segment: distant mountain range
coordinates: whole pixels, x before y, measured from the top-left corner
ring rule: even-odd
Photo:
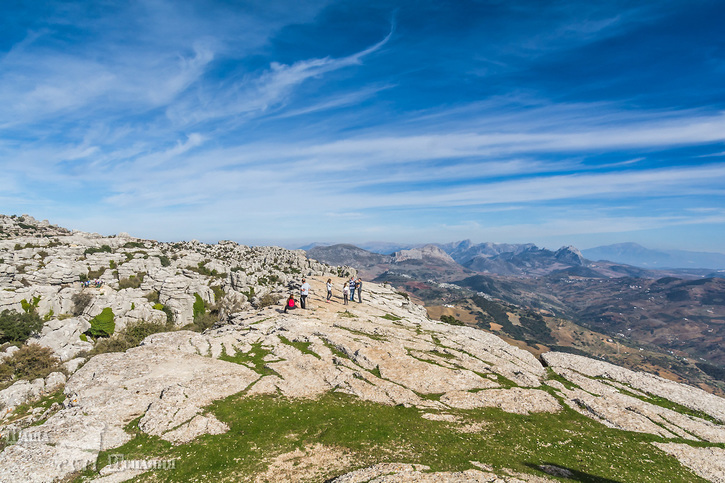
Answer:
[[[515,245],[486,243],[474,245],[469,240],[441,245],[430,244],[397,251],[389,255],[375,253],[353,245],[341,244],[327,246],[317,245],[307,250],[308,257],[333,265],[347,265],[358,269],[363,277],[377,281],[389,281],[401,276],[417,279],[452,282],[478,274],[489,274],[520,277],[569,276],[604,278],[628,276],[633,277],[658,278],[665,275],[636,267],[610,262],[592,262],[584,258],[576,247],[563,247],[555,251],[539,248],[532,244]]]
[[[459,310],[474,310],[466,298],[481,296],[537,311],[545,315],[565,318],[580,326],[632,343],[658,348],[668,356],[693,357],[699,363],[725,367],[725,352],[722,348],[725,330],[725,270],[718,270],[720,257],[725,255],[690,252],[660,252],[632,244],[622,244],[582,251],[570,246],[550,250],[531,244],[476,244],[466,240],[440,245],[431,244],[398,250],[391,254],[380,254],[351,245],[314,246],[307,251],[307,257],[334,265],[347,265],[356,268],[364,279],[377,282],[387,282],[432,306],[452,307],[456,303]],[[516,324],[507,322],[506,309],[495,323],[514,339],[541,341],[538,334],[523,334]],[[670,362],[657,359],[660,367],[670,367]],[[598,346],[581,346],[582,350],[596,351]],[[678,369],[680,376],[687,377],[687,369]],[[664,268],[673,266],[709,268]]]
[[[354,247],[376,254],[387,255],[426,246],[435,246],[441,249],[460,265],[475,271],[508,274],[516,273],[517,269],[509,267],[509,263],[516,263],[512,258],[525,259],[535,264],[537,259],[547,258],[555,252],[546,249],[542,249],[531,243],[523,244],[497,244],[488,242],[474,245],[469,239],[445,244],[398,244],[390,242],[372,242],[360,243]],[[725,254],[720,253],[677,250],[657,250],[649,249],[638,244],[629,242],[595,247],[579,251],[574,247],[568,247],[567,252],[577,253],[579,258],[594,261],[605,261],[649,269],[694,269],[725,270]],[[300,248],[306,251],[316,248],[341,245],[332,243],[313,243]],[[564,256],[566,252],[561,252],[559,256]],[[712,276],[716,274],[706,274]]]
[[[678,250],[652,250],[635,243],[621,243],[582,250],[582,254],[587,258],[593,260],[607,260],[647,268],[701,268],[717,270],[725,268],[725,254],[706,252],[698,252]]]
[[[411,277],[423,280],[460,280],[475,273],[458,263],[439,247],[432,245],[397,251],[390,255],[376,253],[348,244],[338,244],[329,246],[314,246],[306,251],[308,257],[328,264],[352,266],[357,269],[363,277],[369,280],[388,281],[393,275]]]

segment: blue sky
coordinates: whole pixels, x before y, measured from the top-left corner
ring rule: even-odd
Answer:
[[[551,248],[572,244],[582,248],[631,240],[649,247],[725,252],[725,5],[719,1],[429,1],[151,1],[5,2],[0,30],[0,213],[29,214],[67,227],[108,234],[120,232],[161,240],[233,240],[250,244],[301,245],[312,241],[361,242],[379,240],[407,243],[456,241],[531,242]]]

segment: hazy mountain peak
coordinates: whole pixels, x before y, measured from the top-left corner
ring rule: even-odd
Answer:
[[[454,259],[438,246],[430,244],[422,247],[419,247],[406,250],[402,250],[394,254],[394,261],[397,263],[408,260],[421,260],[425,258],[433,258],[452,263],[456,263]]]

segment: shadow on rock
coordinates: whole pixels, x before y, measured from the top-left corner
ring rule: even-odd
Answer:
[[[583,483],[623,483],[619,481],[594,475],[588,473],[573,469],[560,466],[550,463],[537,464],[531,463],[526,463],[526,465],[532,468],[543,472],[549,475],[553,476],[566,478],[575,481]]]

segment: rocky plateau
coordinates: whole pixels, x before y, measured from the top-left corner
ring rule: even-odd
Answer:
[[[361,303],[343,304],[339,295],[342,284],[357,272],[348,266],[332,266],[306,258],[304,252],[272,247],[249,247],[226,241],[212,245],[199,242],[161,243],[120,234],[110,237],[62,229],[27,217],[0,217],[0,311],[35,312],[46,321],[42,329],[26,343],[50,348],[64,366],[42,379],[18,379],[0,392],[0,428],[4,434],[22,434],[15,444],[7,444],[0,454],[0,481],[60,482],[94,466],[100,453],[122,446],[132,439],[127,426],[134,423],[141,432],[180,447],[206,435],[226,434],[230,426],[207,410],[210,404],[233,395],[249,398],[271,394],[291,400],[315,400],[329,393],[339,393],[380,405],[415,409],[423,419],[445,422],[465,433],[486,431],[467,419],[468,411],[489,407],[517,415],[558,414],[570,409],[608,428],[652,436],[651,449],[675,458],[696,478],[725,482],[725,399],[690,386],[585,357],[549,351],[539,359],[491,334],[471,327],[451,325],[428,318],[426,310],[389,285],[364,282]],[[318,446],[296,450],[336,465],[335,482],[510,481],[567,481],[571,470],[539,465],[537,474],[506,471],[476,460],[458,471],[439,472],[424,465],[389,459],[360,469],[330,448]],[[150,334],[137,347],[90,356],[98,340],[84,335],[106,308],[113,312],[116,333],[143,321],[169,325],[167,331]],[[249,475],[248,481],[320,481],[301,464],[286,464],[297,456],[285,454],[269,459],[268,475]],[[128,465],[107,465],[87,481],[124,481],[152,473],[155,465]],[[312,283],[309,309],[282,313],[287,293],[297,293],[302,276]],[[17,410],[63,388],[62,403],[17,418]],[[215,307],[216,323],[202,332],[185,330],[205,308]],[[20,349],[7,343],[0,354],[7,361]],[[335,297],[327,304],[325,282],[332,279]],[[87,294],[87,304],[78,311],[78,294]],[[416,251],[403,256],[415,259]],[[262,353],[261,361],[250,357]]]

